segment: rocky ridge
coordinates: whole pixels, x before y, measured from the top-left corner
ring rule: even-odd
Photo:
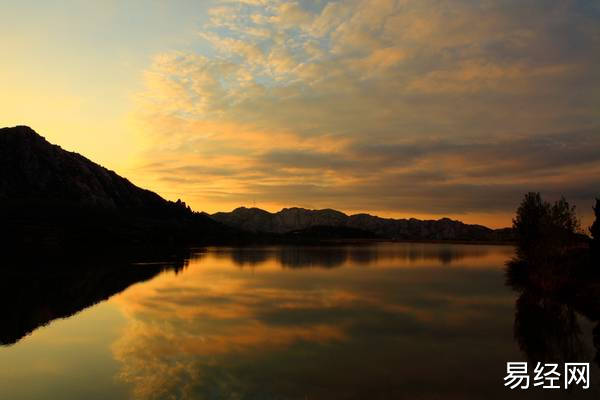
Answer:
[[[230,212],[220,212],[210,215],[215,220],[229,226],[253,232],[277,233],[282,234],[306,229],[317,226],[353,228],[372,233],[380,237],[401,240],[445,240],[468,241],[512,241],[512,230],[508,228],[502,229],[493,229],[480,225],[466,224],[462,222],[445,218],[436,220],[402,219],[383,218],[367,214],[360,214],[348,215],[342,212],[331,209],[312,210],[301,208],[285,208],[278,212],[273,213],[257,208],[240,207]]]

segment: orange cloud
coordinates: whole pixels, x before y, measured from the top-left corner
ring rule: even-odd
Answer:
[[[536,3],[528,20],[511,4],[473,4],[461,1],[441,6],[431,1],[382,1],[375,6],[370,1],[328,2],[321,5],[273,0],[259,3],[228,1],[211,13],[212,18],[198,36],[213,45],[214,53],[204,55],[180,51],[158,55],[146,72],[146,89],[137,96],[138,110],[136,116],[147,138],[146,165],[158,158],[163,168],[156,168],[152,187],[168,195],[184,198],[196,208],[213,211],[257,200],[259,206],[273,209],[292,205],[373,211],[391,215],[412,213],[433,216],[452,215],[474,223],[474,217],[511,224],[509,218],[523,192],[542,189],[552,197],[563,194],[582,206],[587,216],[592,198],[587,188],[598,184],[592,173],[579,174],[575,153],[580,149],[570,137],[594,141],[599,111],[592,106],[599,96],[585,84],[598,78],[597,57],[587,50],[595,46],[593,18],[584,17],[577,9]],[[590,155],[582,158],[588,170],[597,168],[600,158]],[[561,9],[562,34],[556,31],[553,7]],[[522,151],[506,151],[512,145],[528,147]],[[542,162],[541,153],[558,162]],[[555,179],[539,178],[556,172]],[[569,174],[577,174],[578,180],[568,180]],[[537,151],[547,143],[548,151]]]

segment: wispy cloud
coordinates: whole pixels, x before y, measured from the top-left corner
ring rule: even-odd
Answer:
[[[213,44],[212,54],[176,51],[157,55],[146,73],[146,90],[138,95],[138,117],[152,144],[148,155],[162,164],[150,169],[168,193],[183,197],[200,209],[224,209],[256,199],[263,206],[302,205],[395,213],[446,214],[511,212],[522,191],[531,189],[564,194],[580,202],[599,190],[600,145],[600,9],[595,3],[583,1],[527,1],[473,2],[465,0],[441,4],[434,1],[349,1],[345,2],[259,0],[255,1],[223,1],[211,11],[209,22],[198,31],[198,41]]]

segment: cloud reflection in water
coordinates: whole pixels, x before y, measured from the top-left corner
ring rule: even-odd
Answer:
[[[444,393],[451,397],[459,397],[468,393],[495,393],[506,357],[517,352],[506,338],[511,336],[514,297],[502,284],[502,265],[512,251],[510,247],[406,244],[387,244],[378,246],[327,248],[210,249],[190,262],[189,268],[178,275],[164,274],[150,282],[133,288],[114,299],[130,319],[128,327],[113,347],[114,356],[122,364],[120,378],[133,384],[135,397],[142,399],[183,398],[258,399],[396,398],[418,393],[429,399]],[[471,375],[464,367],[480,372],[477,379],[470,378],[470,390],[459,384]],[[450,253],[452,269],[444,265]]]

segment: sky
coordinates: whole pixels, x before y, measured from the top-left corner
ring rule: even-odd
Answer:
[[[0,88],[0,126],[28,125],[50,141],[78,152],[170,200],[182,199],[196,210],[225,212],[242,205],[276,211],[284,207],[335,208],[349,213],[366,212],[388,217],[450,218],[497,227],[508,226],[524,192],[539,191],[550,201],[563,196],[576,205],[585,229],[591,222],[593,198],[600,195],[600,2],[588,0],[400,0],[290,1],[272,0],[154,1],[14,1],[0,0]]]

